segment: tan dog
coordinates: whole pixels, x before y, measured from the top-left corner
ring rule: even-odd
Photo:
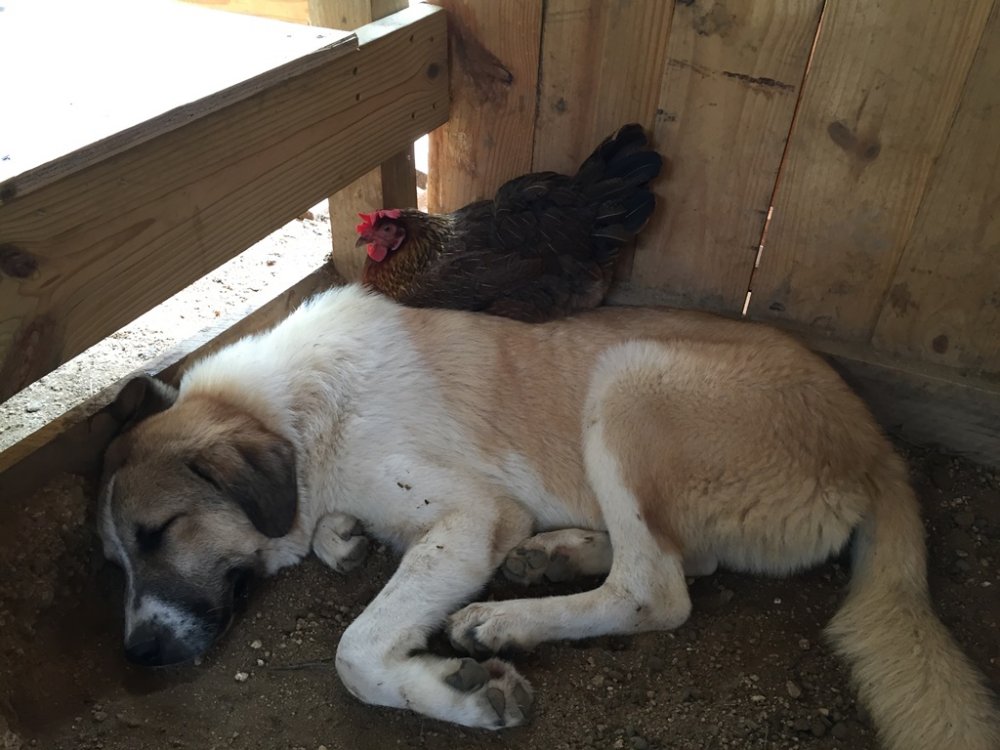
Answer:
[[[862,404],[821,360],[773,329],[686,312],[607,308],[539,327],[462,312],[407,309],[348,286],[316,297],[269,333],[241,341],[192,367],[177,394],[149,380],[136,380],[121,397],[137,423],[108,449],[100,522],[107,553],[127,571],[126,647],[131,658],[150,665],[184,661],[205,651],[229,622],[234,582],[245,569],[273,572],[313,551],[336,568],[356,563],[362,543],[352,536],[353,519],[406,552],[395,576],[343,636],[337,652],[337,670],[350,691],[365,702],[400,707],[469,726],[502,727],[522,723],[531,698],[530,687],[506,661],[441,658],[424,651],[428,634],[445,625],[456,645],[474,655],[551,640],[676,628],[691,612],[684,575],[710,572],[717,566],[782,576],[822,562],[856,535],[851,593],[828,629],[835,647],[849,662],[885,745],[896,750],[997,750],[1000,740],[994,699],[933,613],[926,589],[923,529],[904,468]],[[608,573],[600,588],[568,596],[468,604],[502,563],[510,575],[530,583],[555,565],[559,575]]]

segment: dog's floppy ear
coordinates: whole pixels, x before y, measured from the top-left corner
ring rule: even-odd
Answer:
[[[125,431],[153,414],[163,411],[173,404],[179,392],[173,387],[146,374],[134,376],[123,388],[109,408],[112,417],[122,424],[121,431]]]
[[[144,419],[171,406],[177,398],[177,390],[168,385],[145,374],[134,377],[124,385],[108,409],[111,416],[118,425],[116,438],[111,441],[104,454],[102,486],[105,480],[125,462],[128,456],[130,444],[127,440],[120,439],[122,435]]]
[[[224,495],[242,509],[257,530],[272,539],[288,534],[294,523],[297,510],[297,484],[294,447],[286,440],[261,428],[252,428],[233,437],[232,442],[215,445],[203,451],[188,463],[190,469],[217,487]]]

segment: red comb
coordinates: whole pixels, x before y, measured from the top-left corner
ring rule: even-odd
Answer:
[[[362,222],[356,226],[356,231],[359,235],[374,228],[374,224],[381,218],[396,219],[400,218],[401,214],[401,210],[397,209],[384,209],[369,213],[357,213]]]

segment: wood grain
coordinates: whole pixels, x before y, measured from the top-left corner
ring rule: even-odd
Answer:
[[[753,286],[750,315],[788,321],[848,340],[868,341],[910,232],[935,159],[941,151],[993,1],[989,0],[944,4],[931,0],[840,0],[826,4],[821,30],[774,201],[774,214]]]
[[[354,246],[357,238],[355,228],[359,212],[369,212],[382,208],[417,207],[416,179],[413,156],[413,146],[411,142],[407,147],[375,169],[329,198],[329,209],[332,245],[331,260],[340,272],[350,280],[358,280],[366,257],[364,251]],[[351,30],[407,7],[407,0],[309,0],[310,21],[315,25]]]
[[[550,0],[545,4],[539,79],[539,98],[534,140],[533,170],[551,170],[572,174],[601,140],[627,122],[639,122],[652,130],[667,48],[667,40],[675,4],[660,2],[622,2],[615,0]]]
[[[995,7],[978,51],[955,120],[932,177],[881,312],[873,342],[877,349],[892,355],[952,366],[962,371],[1000,382],[1000,124],[1000,6]]]
[[[473,200],[491,198],[498,187],[512,177],[531,171],[543,0],[434,0],[449,12],[449,40],[451,72],[451,108],[448,123],[431,134],[429,145],[428,207],[431,212],[451,211]]]
[[[650,226],[639,236],[630,282],[616,293],[619,297],[655,289],[664,301],[677,306],[731,313],[742,311],[774,187],[823,4],[822,0],[747,3],[740,0],[721,0],[712,4],[676,4],[655,128],[655,140],[672,165],[669,176],[656,184],[660,206]]]
[[[363,28],[364,42],[352,53],[317,52],[307,57],[287,76],[241,100],[65,178],[0,206],[0,248],[6,272],[0,279],[0,398],[6,397],[141,314],[386,159],[448,117],[444,12],[421,4]]]
[[[33,492],[54,475],[65,473],[92,475],[99,471],[101,458],[107,445],[121,427],[108,408],[123,385],[132,378],[133,374],[110,386],[0,453],[0,499]],[[344,282],[331,266],[325,266],[312,272],[280,294],[263,304],[245,309],[182,343],[141,370],[176,385],[187,368],[199,359],[243,337],[266,329],[278,323],[310,296]]]

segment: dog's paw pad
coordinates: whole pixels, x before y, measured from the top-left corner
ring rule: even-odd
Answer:
[[[445,682],[452,688],[461,692],[470,692],[480,689],[491,678],[487,669],[472,658],[463,658],[460,662],[460,666],[456,671],[445,678]]]
[[[475,725],[492,728],[512,727],[522,724],[528,719],[533,700],[530,685],[521,677],[513,666],[499,659],[489,659],[480,663],[468,658],[461,660],[457,669],[444,679],[448,685],[464,694],[463,700],[471,701],[468,707],[473,709],[476,716]]]
[[[551,554],[540,548],[522,546],[516,548],[509,553],[502,566],[503,573],[509,580],[526,585],[546,579],[554,582],[569,580],[576,576],[576,572],[568,556],[558,552]]]

